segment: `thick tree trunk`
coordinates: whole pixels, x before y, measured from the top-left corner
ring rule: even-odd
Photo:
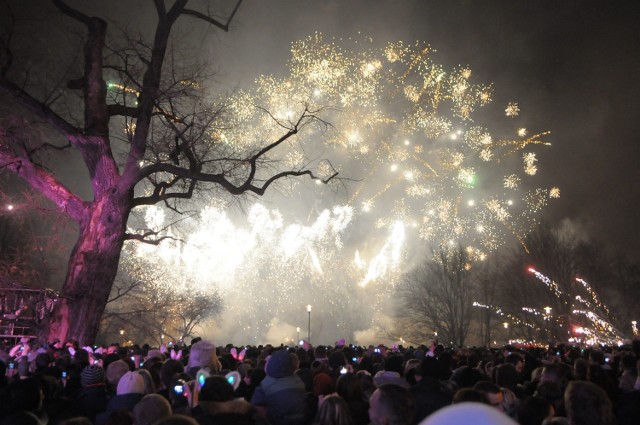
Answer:
[[[105,195],[91,203],[87,221],[82,223],[78,240],[71,254],[66,278],[62,288],[59,301],[55,307],[49,321],[48,337],[49,341],[56,337],[62,340],[74,339],[83,345],[93,344],[99,329],[100,321],[116,276],[123,243],[128,212],[126,197],[107,191]]]

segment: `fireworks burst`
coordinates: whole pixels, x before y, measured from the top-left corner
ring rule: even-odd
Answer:
[[[493,86],[476,81],[468,66],[447,70],[434,61],[434,51],[427,43],[391,43],[379,50],[369,40],[357,43],[357,50],[344,48],[345,41],[328,41],[319,33],[293,44],[288,77],[264,76],[257,79],[255,90],[238,91],[228,102],[227,122],[211,131],[211,144],[225,153],[220,156],[243,158],[275,139],[307,112],[332,126],[310,125],[300,129],[295,138],[270,154],[271,174],[279,167],[312,167],[318,176],[332,175],[335,164],[342,175],[355,179],[345,190],[336,179],[330,182],[333,192],[321,188],[310,204],[304,180],[282,183],[275,191],[289,195],[286,208],[269,209],[258,204],[250,208],[247,228],[232,221],[223,208],[209,206],[200,213],[201,222],[180,236],[186,244],[167,244],[156,255],[165,259],[166,277],[156,279],[157,287],[205,290],[211,286],[224,289],[228,307],[241,311],[241,330],[276,317],[292,320],[309,298],[323,300],[323,313],[339,326],[339,333],[327,330],[328,335],[343,336],[357,327],[369,327],[387,292],[403,270],[402,258],[408,244],[421,238],[431,245],[462,244],[478,261],[511,238],[521,241],[536,222],[536,217],[549,198],[558,197],[559,189],[528,189],[537,170],[534,148],[547,145],[545,132],[528,137],[523,129],[512,129],[506,134],[518,134],[518,139],[492,134],[488,127],[476,123],[476,112],[491,103]],[[134,261],[147,261],[154,255],[144,247],[132,248]],[[241,179],[245,170],[236,164],[221,171]],[[514,119],[520,111],[516,103],[509,103],[505,114]],[[198,275],[198,283],[179,283],[182,275]],[[518,154],[525,166],[510,168]],[[357,305],[373,313],[363,319]],[[332,163],[312,160],[330,156]],[[372,302],[363,292],[377,293]],[[229,293],[244,294],[242,303],[235,297]],[[503,177],[493,177],[498,166]],[[366,233],[366,241],[358,233]]]

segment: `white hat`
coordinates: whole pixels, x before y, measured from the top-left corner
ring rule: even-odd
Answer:
[[[516,425],[518,424],[505,414],[496,408],[483,403],[471,402],[462,402],[445,407],[435,412],[423,420],[419,425],[439,425],[458,424],[462,425],[466,424],[481,425]]]
[[[122,376],[118,382],[117,389],[117,395],[120,395],[133,393],[144,394],[145,390],[144,378],[136,372],[129,371]]]

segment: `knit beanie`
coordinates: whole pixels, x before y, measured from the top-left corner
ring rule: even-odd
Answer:
[[[188,368],[201,368],[211,366],[215,361],[217,364],[216,347],[212,342],[202,340],[192,345],[189,356]]]
[[[85,366],[81,373],[81,383],[82,387],[86,387],[103,384],[105,383],[105,374],[103,368],[98,365],[89,365]]]
[[[118,360],[111,363],[107,366],[106,373],[106,379],[109,384],[113,386],[117,386],[119,380],[125,373],[129,371],[129,365],[122,360]]]
[[[289,353],[286,349],[275,351],[272,355],[271,355],[267,363],[266,367],[266,371],[267,375],[277,379],[293,375],[294,371],[293,362]]]
[[[171,406],[167,400],[162,396],[158,394],[147,394],[137,403],[133,409],[133,414],[136,425],[152,425],[165,418],[170,417],[172,413]]]
[[[136,372],[129,371],[122,376],[118,382],[117,389],[117,395],[129,394],[131,393],[144,394],[145,388],[144,380],[142,376]]]

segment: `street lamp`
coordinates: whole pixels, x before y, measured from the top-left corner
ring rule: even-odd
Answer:
[[[308,331],[307,340],[310,345],[310,330],[311,312],[312,307],[309,303],[309,305],[307,305],[308,319]]]
[[[300,327],[298,327],[296,328],[297,334],[297,341],[295,342],[299,342],[300,340]]]

